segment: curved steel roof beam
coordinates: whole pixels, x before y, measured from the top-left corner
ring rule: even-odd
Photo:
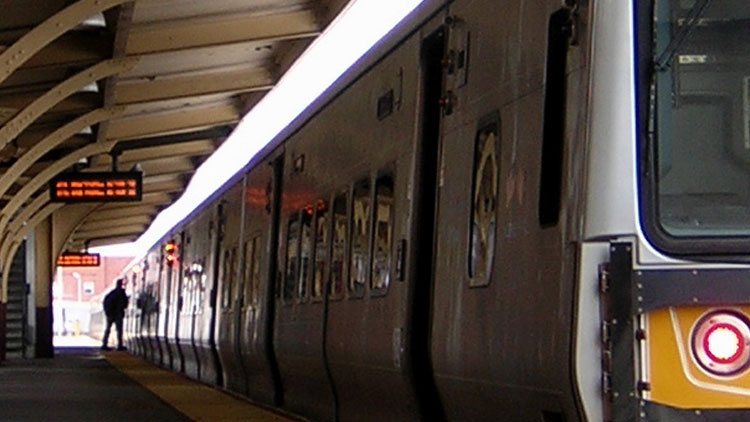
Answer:
[[[18,68],[40,50],[62,34],[75,27],[93,15],[134,0],[79,0],[52,16],[29,32],[8,48],[0,53],[0,84],[6,79]]]
[[[129,58],[121,58],[103,61],[85,70],[62,82],[35,100],[18,113],[0,129],[0,149],[2,149],[24,130],[30,126],[35,120],[66,98],[90,84],[101,79],[133,69],[139,60],[136,56]]]
[[[37,175],[19,190],[0,212],[0,233],[6,232],[8,223],[10,219],[16,212],[34,193],[55,176],[81,159],[100,154],[107,153],[113,148],[117,141],[108,141],[104,142],[99,142],[88,145],[69,154],[48,167]]]
[[[2,287],[3,295],[3,301],[7,303],[7,290],[8,280],[12,263],[12,258],[15,253],[22,242],[23,238],[42,221],[51,215],[55,211],[65,205],[60,203],[50,203],[42,209],[24,226],[16,233],[12,234],[12,240],[9,242],[6,250],[0,250],[0,257],[2,257],[3,267]]]
[[[0,176],[0,196],[4,195],[16,180],[40,158],[85,128],[120,115],[124,112],[125,107],[122,106],[105,109],[97,109],[86,114],[63,126],[47,136],[19,158],[5,173]]]

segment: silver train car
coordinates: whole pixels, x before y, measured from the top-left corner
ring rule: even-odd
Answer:
[[[126,269],[132,299],[125,327],[130,348],[155,363],[285,412],[318,421],[750,421],[750,3],[744,0],[427,0],[225,186],[157,243],[136,267]]]

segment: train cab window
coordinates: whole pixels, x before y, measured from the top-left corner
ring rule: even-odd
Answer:
[[[477,133],[475,143],[473,185],[471,202],[469,252],[469,274],[471,286],[484,286],[489,284],[492,274],[496,242],[498,188],[499,182],[499,160],[498,125],[493,118],[493,122],[482,127]]]
[[[313,299],[318,299],[322,298],[328,257],[328,234],[329,230],[328,217],[328,206],[325,200],[320,200],[316,206],[315,223],[315,237],[314,260],[312,295]]]
[[[291,302],[294,298],[298,272],[299,258],[298,260],[299,244],[299,232],[300,224],[298,215],[294,214],[290,218],[287,226],[286,263],[285,267],[286,271],[286,275],[284,279],[283,290],[283,298],[285,302]]]
[[[305,301],[307,297],[310,264],[313,246],[312,225],[313,215],[314,211],[312,206],[306,208],[302,211],[301,226],[300,260],[299,279],[297,286],[298,289],[297,294],[299,301]]]
[[[331,270],[331,279],[330,296],[333,298],[342,298],[346,267],[346,244],[348,228],[347,209],[347,193],[341,193],[335,197],[333,204],[333,222],[332,245]]]
[[[394,182],[392,175],[388,174],[378,177],[376,182],[375,193],[375,202],[374,213],[375,225],[373,258],[371,280],[371,292],[386,291],[390,283],[391,277],[393,232]]]
[[[370,179],[365,179],[358,182],[354,185],[352,206],[351,247],[349,278],[349,292],[351,297],[359,297],[363,296],[367,278],[370,237],[370,216],[371,212],[370,195]]]

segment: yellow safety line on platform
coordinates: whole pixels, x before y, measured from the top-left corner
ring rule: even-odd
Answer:
[[[180,375],[159,368],[154,365],[127,353],[117,352],[103,353],[107,360],[120,371],[140,384],[189,418],[196,421],[240,421],[263,422],[287,422],[293,420],[260,408],[250,403],[213,388],[190,380]]]

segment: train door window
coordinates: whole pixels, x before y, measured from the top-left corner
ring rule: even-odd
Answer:
[[[245,257],[244,280],[245,285],[244,300],[245,307],[257,304],[256,303],[259,286],[260,270],[259,266],[260,262],[260,241],[259,236],[255,235],[251,240],[245,242]]]
[[[352,207],[351,248],[349,278],[349,292],[351,297],[359,297],[363,296],[366,283],[368,268],[370,229],[370,179],[365,179],[358,182],[354,185]]]
[[[375,188],[375,201],[374,213],[375,225],[373,258],[371,280],[371,293],[387,291],[391,279],[393,228],[394,186],[393,176],[389,173],[378,177]]]
[[[242,291],[243,309],[251,304],[253,293],[251,277],[252,269],[253,243],[249,240],[244,242],[244,267],[242,268],[243,278],[242,277],[243,282]]]
[[[252,239],[252,254],[251,279],[251,287],[253,294],[253,299],[252,304],[256,306],[259,298],[260,280],[261,247],[261,239],[259,234]]]
[[[473,185],[471,202],[469,256],[469,274],[471,286],[484,286],[489,284],[492,274],[495,251],[497,220],[499,173],[499,133],[497,119],[492,117],[492,122],[481,127],[476,136],[475,144]]]
[[[333,220],[332,247],[330,296],[333,298],[341,298],[343,294],[346,266],[346,244],[348,228],[347,209],[347,193],[341,193],[335,197],[333,204]]]
[[[230,255],[230,259],[229,272],[226,276],[229,281],[229,290],[228,307],[232,307],[234,299],[235,301],[239,290],[237,284],[237,266],[238,258],[237,253],[238,251],[236,245],[231,251]]]
[[[230,274],[231,270],[231,254],[229,250],[225,250],[224,252],[222,270],[222,299],[221,304],[222,308],[228,308],[231,304],[231,278]]]
[[[198,282],[197,289],[197,293],[196,314],[203,314],[207,283],[207,276],[205,273],[205,269],[202,264],[197,281]],[[201,259],[201,263],[206,262],[205,258]]]
[[[313,282],[311,295],[314,300],[318,300],[322,297],[328,257],[328,234],[329,230],[328,217],[328,206],[325,200],[320,200],[316,206],[315,223],[315,238],[314,259]]]
[[[296,283],[298,275],[298,271],[299,261],[298,257],[299,247],[299,232],[300,224],[298,215],[294,214],[289,220],[287,227],[287,231],[286,269],[286,275],[284,279],[283,292],[283,298],[285,302],[290,302],[294,298]]]
[[[300,260],[299,281],[297,287],[298,289],[297,294],[299,301],[305,301],[307,297],[308,282],[310,277],[310,265],[313,247],[312,224],[314,210],[312,206],[308,206],[302,211],[301,226]]]

